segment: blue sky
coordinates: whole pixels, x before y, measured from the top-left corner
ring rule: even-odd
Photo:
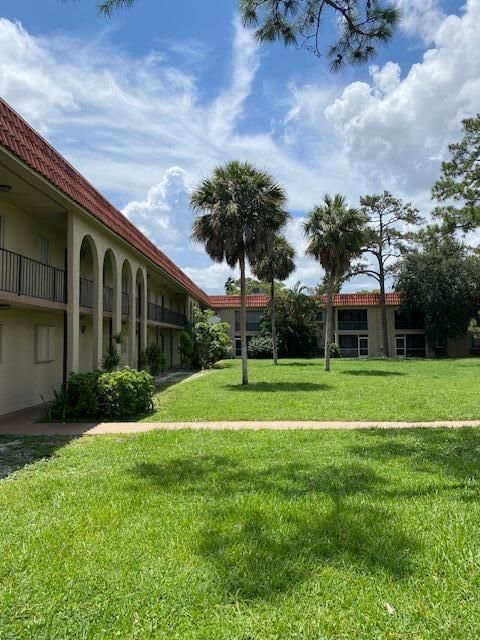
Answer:
[[[217,164],[233,157],[245,158],[270,171],[287,187],[293,219],[286,233],[299,252],[298,268],[291,280],[313,285],[322,278],[318,266],[303,256],[302,218],[324,193],[340,191],[356,206],[360,195],[388,189],[418,205],[426,215],[431,207],[429,193],[448,143],[459,136],[460,119],[476,112],[480,103],[480,0],[468,0],[465,6],[449,0],[399,0],[404,18],[392,45],[382,51],[373,64],[332,75],[324,59],[317,59],[307,52],[276,45],[258,46],[236,18],[236,0],[179,0],[174,3],[156,0],[139,0],[136,8],[117,13],[110,22],[97,16],[94,0],[4,0],[0,9],[0,94],[37,128],[116,205],[206,290],[218,293],[230,271],[226,266],[213,264],[200,248],[190,246],[189,236],[192,214],[188,207],[188,190]],[[346,290],[375,286],[375,282],[364,278],[347,284]],[[333,35],[326,30],[325,41],[329,43]]]

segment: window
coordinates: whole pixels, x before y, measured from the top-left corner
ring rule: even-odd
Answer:
[[[358,335],[339,335],[339,346],[341,353],[342,357],[358,357]]]
[[[418,313],[408,315],[404,313],[399,310],[395,310],[395,329],[409,329],[413,330],[424,329],[424,319],[422,315]]]
[[[240,336],[236,336],[235,339],[235,356],[237,357],[241,357],[241,340]],[[246,336],[247,348],[250,341],[253,337],[254,336]]]
[[[4,236],[5,220],[5,216],[4,216],[0,214],[0,248],[3,248],[4,246]]]
[[[313,320],[318,323],[323,324],[324,320],[324,314],[323,310],[319,310],[314,317]]]
[[[52,362],[54,359],[54,327],[49,325],[35,325],[35,332],[34,351],[35,349],[34,359],[35,363],[41,363]]]
[[[425,336],[422,334],[401,334],[396,336],[396,357],[425,357],[426,353]]]
[[[246,315],[246,330],[252,332],[256,332],[260,331],[260,325],[262,314],[262,310],[247,310]],[[235,311],[235,331],[240,331],[240,311]]]
[[[49,264],[49,240],[42,236],[38,236],[38,260],[45,264]]]
[[[359,310],[338,310],[338,330],[368,330],[367,309],[361,309]]]

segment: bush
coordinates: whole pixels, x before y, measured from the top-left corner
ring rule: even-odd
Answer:
[[[179,341],[178,348],[181,358],[181,367],[185,364],[191,364],[194,352],[194,341],[192,335],[187,331],[182,331],[179,336]]]
[[[153,406],[154,383],[151,375],[145,371],[137,371],[129,368],[108,374],[103,374],[99,377],[98,386],[100,417],[116,419],[134,417],[152,410]]]
[[[253,337],[248,343],[247,347],[248,357],[251,358],[265,359],[273,357],[273,341],[271,335],[259,335]]]
[[[195,368],[205,369],[210,368],[219,360],[229,357],[231,353],[231,341],[228,333],[230,326],[228,323],[220,321],[216,316],[213,311],[207,310],[203,312],[195,308],[194,315],[193,335],[194,345],[193,364]]]
[[[127,368],[121,371],[111,372],[96,371],[87,373],[72,373],[66,385],[55,391],[53,400],[48,406],[46,413],[47,418],[58,421],[71,420],[125,419],[149,412],[153,407],[153,400],[154,386],[152,375],[144,371],[138,371]]]
[[[332,343],[331,345],[330,343],[330,357],[333,358],[341,358],[341,352],[339,347],[336,343]]]
[[[146,360],[150,373],[155,377],[159,376],[164,374],[167,364],[167,355],[163,352],[159,346],[155,344],[151,344],[146,351]]]

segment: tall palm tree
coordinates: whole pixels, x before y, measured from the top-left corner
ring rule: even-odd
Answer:
[[[203,244],[209,256],[217,262],[226,261],[230,267],[240,266],[240,294],[241,298],[240,321],[242,364],[242,384],[248,384],[248,373],[246,331],[246,262],[253,264],[270,251],[275,237],[286,223],[289,216],[285,209],[286,201],[286,193],[268,172],[258,169],[248,162],[231,161],[214,169],[211,177],[203,180],[191,194],[190,199],[191,206],[198,215],[193,224],[192,235],[193,240]]]
[[[318,260],[325,271],[327,287],[325,356],[325,371],[330,371],[330,346],[333,340],[333,298],[335,291],[348,274],[353,259],[361,255],[366,233],[365,229],[367,220],[365,214],[354,208],[348,207],[343,196],[336,194],[333,198],[329,195],[325,195],[322,205],[313,208],[304,224],[304,232],[308,240],[306,254],[311,256]]]
[[[271,293],[270,307],[273,350],[273,358],[274,364],[277,364],[278,358],[276,328],[275,289],[275,280],[284,281],[294,271],[295,267],[294,256],[295,258],[295,250],[282,235],[274,238],[274,242],[269,253],[265,255],[252,265],[252,269],[253,273],[259,280],[270,283]]]

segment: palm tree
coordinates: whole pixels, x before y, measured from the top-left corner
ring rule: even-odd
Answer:
[[[259,280],[270,283],[271,293],[270,307],[273,350],[273,358],[274,364],[277,364],[278,358],[276,328],[275,291],[275,280],[284,281],[294,271],[295,267],[294,259],[295,255],[295,250],[283,236],[277,236],[274,240],[274,242],[269,253],[262,257],[252,265],[252,269],[253,273]]]
[[[242,364],[242,384],[248,384],[248,373],[246,331],[246,262],[253,264],[270,251],[275,237],[286,223],[289,216],[285,209],[286,193],[268,172],[258,169],[248,162],[231,161],[214,169],[211,177],[203,180],[191,194],[190,203],[195,212],[200,214],[193,223],[192,238],[205,246],[206,251],[213,260],[220,262],[226,261],[230,267],[240,266],[240,293],[241,297],[240,320]]]
[[[366,216],[357,209],[348,207],[343,196],[336,194],[333,198],[325,194],[323,204],[312,209],[307,220],[304,224],[304,232],[308,240],[306,254],[311,256],[318,260],[325,271],[327,287],[325,357],[325,371],[330,371],[330,346],[333,340],[333,297],[336,290],[348,274],[353,259],[361,255],[365,238]]]

